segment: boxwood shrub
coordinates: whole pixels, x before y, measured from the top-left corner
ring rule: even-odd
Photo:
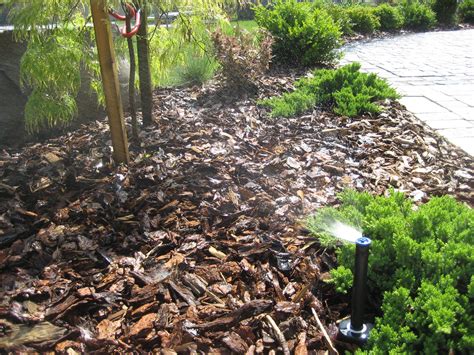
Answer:
[[[402,13],[404,20],[404,27],[409,29],[421,31],[427,30],[433,28],[436,24],[436,16],[432,9],[428,6],[415,0],[413,1],[405,1],[400,4],[400,9]]]
[[[314,9],[310,3],[300,3],[295,0],[278,0],[271,7],[267,7],[260,5],[255,8],[255,18],[258,25],[268,30],[274,36],[273,53],[277,61],[310,66],[326,63],[330,63],[339,57],[338,49],[341,44],[340,40],[341,32],[337,25],[324,9]]]
[[[350,7],[346,10],[349,17],[352,25],[352,29],[356,32],[363,34],[370,34],[381,28],[380,27],[380,23],[378,17],[375,15],[372,7],[356,5]]]
[[[458,0],[434,0],[432,4],[432,8],[436,15],[436,19],[440,24],[449,25],[454,25],[457,21],[456,13],[458,6]]]
[[[382,4],[373,9],[375,16],[379,19],[380,25],[380,29],[384,31],[395,31],[400,29],[403,25],[403,17],[398,7],[395,7],[388,4]]]
[[[335,219],[360,227],[372,240],[369,262],[368,286],[370,305],[369,309],[381,305],[369,342],[367,351],[371,354],[405,354],[420,353],[427,354],[470,353],[474,346],[474,210],[450,197],[436,197],[417,208],[400,193],[392,191],[389,197],[375,197],[366,193],[347,191],[340,196],[342,204],[338,209],[327,208],[310,218],[309,228],[318,236],[320,232],[317,227]],[[354,245],[344,245],[337,251],[339,267],[332,271],[333,281],[340,291],[347,290],[352,285],[352,272],[354,260]]]
[[[461,22],[468,23],[474,23],[474,0],[463,0],[460,4],[458,10],[459,15]]]

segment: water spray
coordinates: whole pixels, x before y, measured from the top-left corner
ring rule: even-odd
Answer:
[[[339,325],[339,336],[342,340],[360,345],[364,345],[368,339],[370,331],[373,327],[373,324],[368,323],[364,323],[364,317],[365,305],[367,297],[367,279],[368,263],[369,249],[372,241],[366,237],[359,237],[355,242],[356,246],[355,259],[355,269],[352,292],[351,317],[348,319],[342,321]]]

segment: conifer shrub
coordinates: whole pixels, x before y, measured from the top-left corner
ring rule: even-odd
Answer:
[[[408,29],[420,31],[428,30],[432,28],[436,25],[436,16],[432,9],[428,6],[415,0],[413,1],[405,1],[401,3],[400,8],[402,14],[404,19],[404,27]]]
[[[259,26],[268,30],[274,36],[273,53],[277,61],[295,64],[300,64],[308,66],[312,66],[325,63],[331,63],[340,56],[337,50],[341,44],[340,40],[341,34],[340,29],[331,17],[325,10],[312,7],[310,3],[304,2],[300,3],[295,0],[278,0],[270,7],[266,7],[261,5],[255,8],[255,19]]]
[[[314,71],[311,77],[302,78],[295,83],[296,89],[292,92],[286,93],[281,96],[259,101],[261,105],[271,108],[271,117],[289,117],[297,115],[317,105],[333,110],[337,114],[348,116],[356,116],[365,113],[378,113],[380,109],[376,102],[387,98],[394,99],[399,97],[395,90],[388,85],[386,81],[380,78],[375,74],[371,74],[360,72],[360,63],[353,63],[337,69],[323,69]]]
[[[327,208],[309,219],[308,228],[317,236],[320,232],[319,227],[329,220],[339,220],[358,227],[372,239],[368,273],[369,308],[381,306],[379,311],[371,309],[381,316],[376,318],[367,349],[368,353],[383,354],[420,353],[432,354],[469,353],[474,344],[474,210],[447,196],[434,198],[417,208],[400,193],[391,192],[389,197],[375,197],[367,193],[348,191],[341,194],[341,206],[337,209]],[[354,245],[341,245],[337,252],[339,266],[330,273],[338,291],[347,291],[351,285],[354,260]]]
[[[352,29],[356,32],[363,34],[371,34],[376,31],[380,29],[380,23],[378,17],[375,15],[372,7],[358,5],[349,7],[346,11],[350,19],[352,25]]]
[[[461,22],[468,23],[474,23],[474,0],[463,0],[460,4],[458,9],[459,15]]]
[[[446,25],[452,25],[456,24],[457,20],[456,14],[458,6],[458,0],[434,0],[432,4],[432,8],[436,15],[436,20],[437,18],[438,23]]]
[[[378,6],[373,10],[375,15],[379,20],[380,24],[380,29],[384,31],[395,31],[400,29],[403,25],[403,17],[400,12],[399,8],[392,6],[386,3],[385,3]]]

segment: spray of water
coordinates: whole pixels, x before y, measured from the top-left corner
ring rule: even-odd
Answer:
[[[329,233],[335,237],[352,243],[356,243],[357,239],[362,238],[362,232],[353,227],[342,223],[338,221],[336,221],[324,227],[325,231]]]

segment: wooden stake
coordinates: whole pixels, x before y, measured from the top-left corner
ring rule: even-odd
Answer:
[[[124,120],[123,110],[118,77],[117,63],[115,57],[110,23],[106,7],[106,0],[90,0],[91,9],[101,72],[102,81],[105,97],[107,114],[111,132],[113,149],[113,156],[116,163],[129,163],[128,143]]]

